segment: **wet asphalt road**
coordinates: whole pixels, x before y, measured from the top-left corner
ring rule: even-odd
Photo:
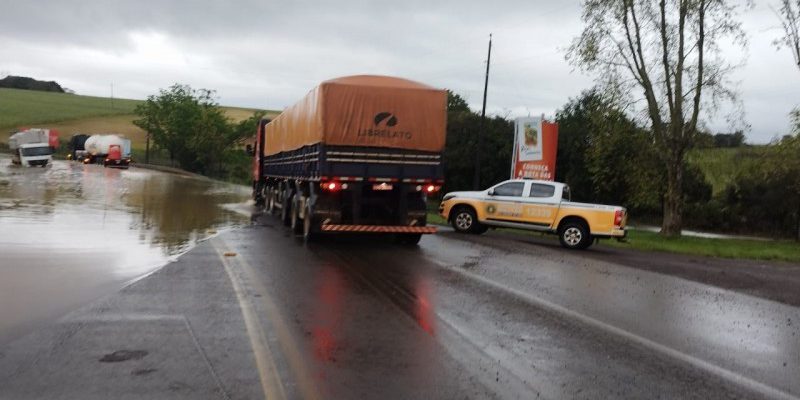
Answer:
[[[377,236],[330,238],[306,245],[270,216],[255,216],[253,225],[216,234],[158,272],[4,346],[0,343],[0,399],[206,398],[211,399],[292,398],[377,399],[534,398],[798,398],[800,394],[800,308],[664,274],[627,266],[550,246],[530,245],[491,233],[476,238],[446,231],[424,238],[418,247],[400,246]]]
[[[425,238],[418,248],[403,247],[369,237],[333,240],[303,245],[272,218],[266,217],[257,226],[218,238],[241,259],[240,268],[260,299],[268,298],[276,318],[283,320],[292,339],[278,348],[289,347],[306,372],[292,370],[289,360],[280,375],[284,382],[304,382],[326,398],[759,398],[791,398],[800,394],[800,339],[796,323],[800,315],[796,308],[668,276],[597,261],[557,249],[523,246],[487,236],[478,238],[446,233]]]

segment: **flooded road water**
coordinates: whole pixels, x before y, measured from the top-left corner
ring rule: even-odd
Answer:
[[[247,188],[213,181],[135,168],[121,170],[57,161],[49,168],[21,168],[12,166],[9,159],[2,157],[0,161],[0,343],[27,332],[39,322],[62,314],[80,304],[117,290],[126,283],[150,272],[192,247],[197,241],[218,231],[250,222],[248,214],[242,211],[249,196]]]

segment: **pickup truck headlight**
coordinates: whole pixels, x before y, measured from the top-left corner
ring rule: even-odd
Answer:
[[[455,195],[453,194],[447,194],[443,197],[442,201],[446,201],[455,197]]]

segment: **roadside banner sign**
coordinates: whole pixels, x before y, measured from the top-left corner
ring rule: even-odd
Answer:
[[[547,121],[543,118],[535,118],[527,117],[516,119],[515,124],[514,146],[512,156],[511,179],[522,179],[522,178],[554,181],[555,173],[558,137],[558,124]]]

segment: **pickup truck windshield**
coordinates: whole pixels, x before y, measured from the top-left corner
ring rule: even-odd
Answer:
[[[38,147],[22,148],[20,153],[24,156],[44,156],[52,154],[52,150],[46,146]]]

